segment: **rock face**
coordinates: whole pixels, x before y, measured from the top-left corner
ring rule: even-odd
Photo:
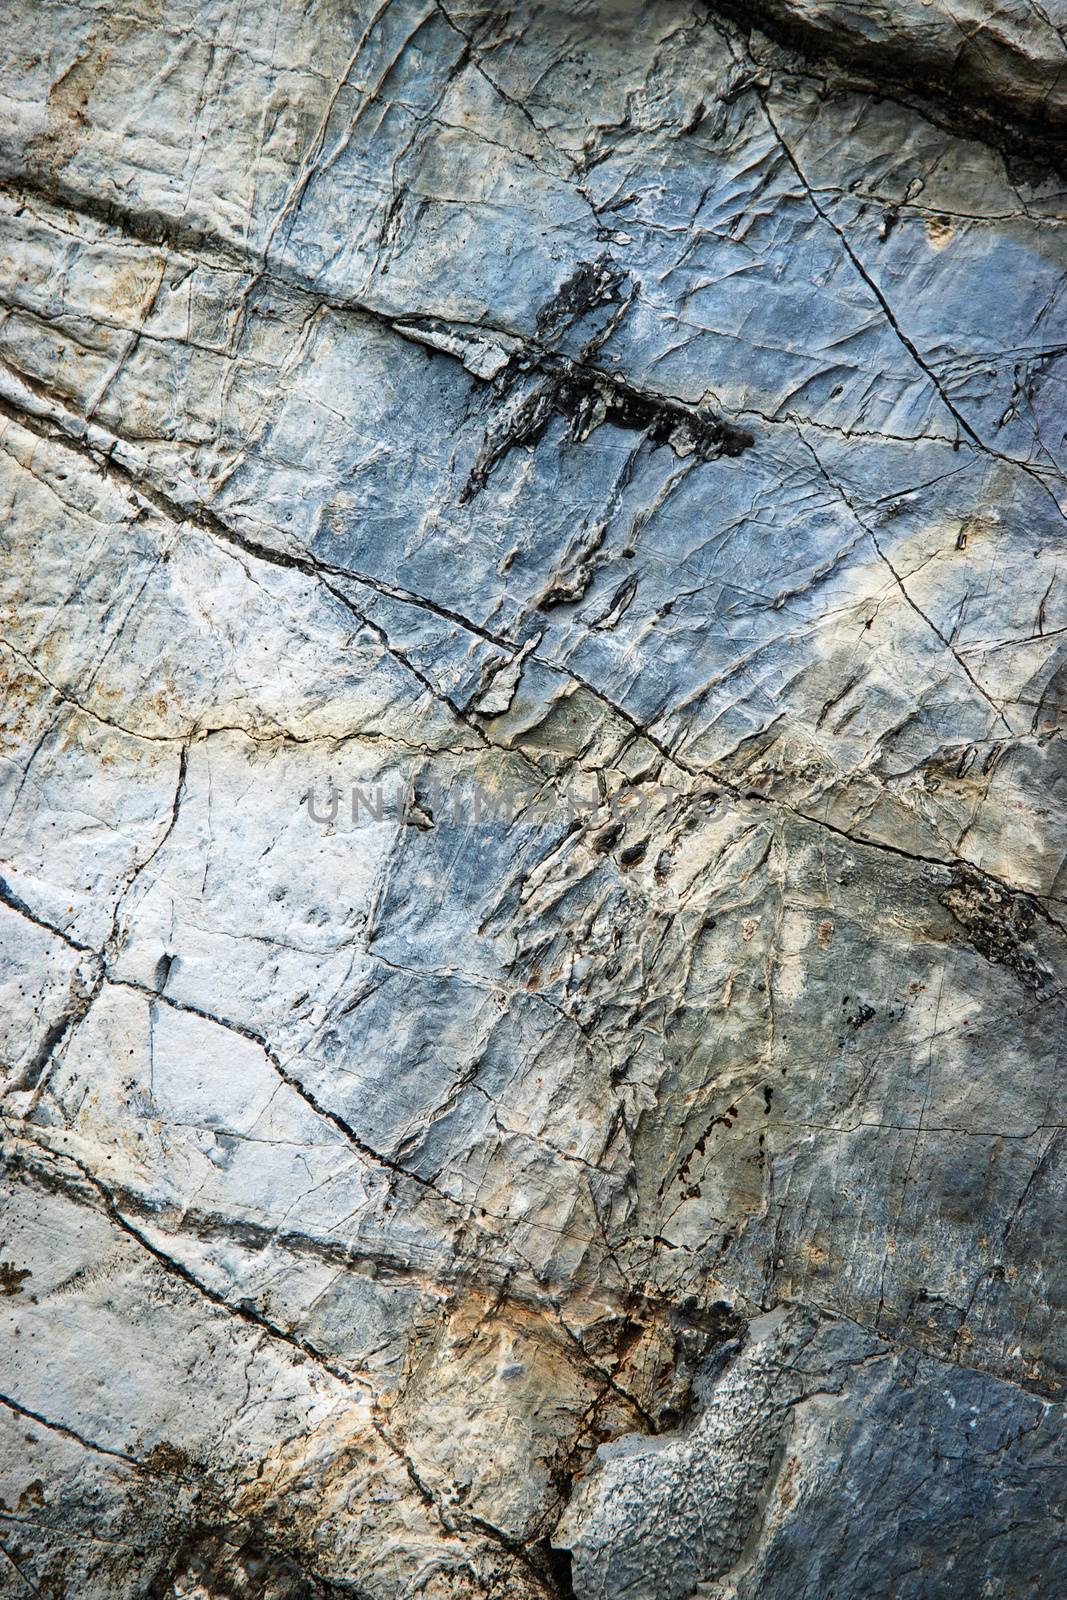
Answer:
[[[1013,0],[873,6],[782,0],[747,6],[613,0],[506,7],[411,0],[139,0],[123,5],[8,5],[0,80],[0,456],[3,566],[0,952],[3,1155],[0,1593],[57,1600],[555,1600],[781,1600],[1051,1597],[1067,1593],[1064,1276],[1064,759],[1067,8]]]

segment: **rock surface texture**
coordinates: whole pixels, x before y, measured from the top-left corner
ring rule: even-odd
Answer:
[[[1067,1594],[1064,1271],[1064,703],[1067,314],[1067,4],[1062,0],[452,3],[423,0],[5,0],[0,38],[0,545],[3,574],[0,947],[3,1149],[0,1595],[42,1600],[901,1600]]]

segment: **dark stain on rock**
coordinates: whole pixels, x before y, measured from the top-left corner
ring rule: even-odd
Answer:
[[[1037,912],[1036,902],[1026,894],[1009,890],[969,868],[961,866],[954,869],[951,883],[937,898],[951,914],[975,950],[992,964],[1007,966],[1024,986],[1038,993],[1046,991],[1051,983],[1050,975],[1031,948]]]
[[[608,823],[596,833],[591,836],[590,842],[594,850],[598,853],[605,854],[616,844],[622,835],[622,824],[616,821]]]
[[[854,1008],[850,1011],[846,1009],[849,1005],[852,997],[846,995],[842,1001],[842,1009],[844,1013],[844,1019],[854,1030],[859,1031],[877,1015],[876,1010],[868,1004],[857,999],[854,1003]]]
[[[199,1470],[196,1463],[186,1450],[165,1440],[155,1446],[144,1459],[144,1464],[149,1471],[162,1476],[187,1477],[195,1475]]]
[[[31,1277],[33,1273],[28,1269],[18,1269],[10,1262],[0,1262],[0,1295],[11,1296],[21,1293],[21,1284]]]
[[[516,355],[492,383],[505,404],[486,429],[482,446],[458,496],[460,504],[471,500],[485,485],[492,472],[514,448],[537,444],[553,417],[563,418],[571,442],[582,443],[603,423],[644,434],[652,446],[668,446],[681,458],[695,456],[699,461],[738,456],[754,444],[753,433],[716,416],[703,414],[669,397],[647,394],[616,378],[563,356],[525,352]],[[508,397],[519,384],[533,379],[535,385],[517,400]]]
[[[619,859],[620,865],[625,868],[639,864],[643,859],[647,851],[649,842],[647,838],[626,847],[620,852]]]
[[[674,1176],[674,1181],[684,1185],[688,1185],[691,1164],[694,1158],[705,1154],[708,1139],[715,1128],[720,1125],[729,1131],[739,1114],[737,1104],[731,1104],[724,1112],[712,1118],[692,1148],[683,1160]],[[666,1192],[670,1178],[665,1178],[659,1188],[660,1197]]]
[[[305,1575],[292,1558],[269,1547],[256,1530],[195,1526],[175,1550],[161,1584],[150,1590],[149,1600],[172,1600],[173,1596],[190,1593],[211,1595],[212,1600],[295,1600],[324,1600],[350,1591],[346,1587],[343,1591],[332,1583]]]
[[[597,308],[606,304],[620,303],[622,296],[620,291],[628,275],[605,256],[592,263],[581,263],[559,289],[551,301],[539,311],[536,322],[537,336],[542,339],[556,336],[572,323]]]

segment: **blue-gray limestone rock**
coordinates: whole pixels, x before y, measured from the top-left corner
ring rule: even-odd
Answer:
[[[919,0],[860,8],[830,0],[593,0],[505,6],[432,0],[133,0],[126,6],[7,0],[0,32],[0,487],[1,507],[0,961],[3,1152],[0,1594],[44,1600],[920,1600],[1058,1597],[1067,1591],[1064,1436],[1064,759],[1067,11],[1062,0]]]

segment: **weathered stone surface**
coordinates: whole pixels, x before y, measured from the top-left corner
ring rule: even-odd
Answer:
[[[0,961],[3,1154],[0,1593],[85,1600],[368,1597],[372,1600],[779,1600],[1057,1595],[1064,1591],[1064,861],[1064,25],[1049,5],[619,4],[138,3],[7,7],[0,78],[0,489],[2,510]]]

